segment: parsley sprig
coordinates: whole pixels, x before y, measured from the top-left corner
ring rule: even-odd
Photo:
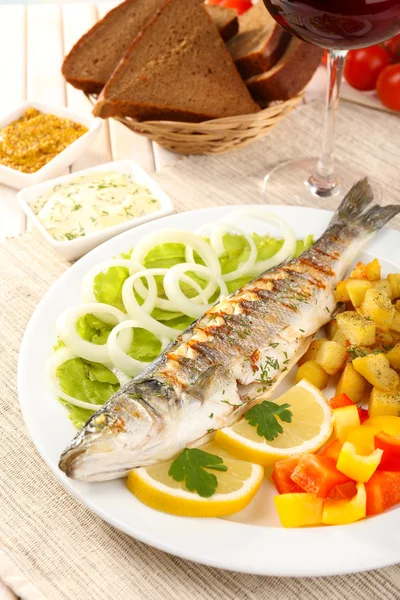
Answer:
[[[184,481],[187,489],[192,492],[195,491],[202,497],[209,498],[215,493],[218,486],[218,481],[215,475],[205,469],[210,469],[218,471],[227,471],[228,467],[223,462],[223,458],[196,448],[191,449],[185,449],[174,461],[169,469],[168,474],[176,481],[180,482]]]
[[[283,428],[277,417],[282,421],[287,423],[291,423],[293,414],[289,409],[290,405],[286,403],[281,405],[266,400],[261,403],[254,406],[246,413],[245,417],[248,421],[250,425],[257,427],[257,434],[269,441],[273,441],[279,434],[283,433]]]

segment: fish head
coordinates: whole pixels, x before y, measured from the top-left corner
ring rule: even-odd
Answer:
[[[129,470],[135,467],[146,466],[155,462],[157,457],[162,456],[162,447],[169,433],[166,424],[166,415],[162,415],[148,400],[152,390],[147,388],[133,391],[128,389],[123,392],[119,392],[88,420],[81,430],[65,449],[60,458],[59,467],[69,477],[87,482],[108,480],[118,478],[128,474]]]

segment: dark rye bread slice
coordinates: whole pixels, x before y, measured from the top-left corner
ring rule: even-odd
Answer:
[[[105,118],[113,116],[129,116],[141,120],[167,120],[195,122],[222,117],[256,112],[261,109],[254,101],[240,76],[224,43],[202,2],[198,0],[167,0],[162,8],[136,39],[103,90],[93,111],[94,115]]]
[[[207,11],[214,22],[215,23],[222,38],[225,42],[229,41],[238,31],[239,27],[238,17],[235,10],[225,7],[217,5],[206,5]]]
[[[265,7],[261,0],[256,5],[239,17],[239,32],[228,44],[228,48],[240,73],[244,79],[267,71],[274,66],[281,56],[286,48],[291,38],[290,34],[284,31],[272,17]]]
[[[270,70],[263,74],[255,76],[245,81],[254,98],[260,101],[288,100],[294,97],[302,91],[311,79],[320,63],[323,55],[323,50],[317,46],[307,43],[293,37],[291,40],[287,49],[276,65]]]
[[[75,87],[89,93],[99,93],[110,77],[133,40],[154,15],[158,9],[162,7],[166,0],[125,0],[91,28],[74,46],[65,59],[62,68],[62,72],[66,80]]]

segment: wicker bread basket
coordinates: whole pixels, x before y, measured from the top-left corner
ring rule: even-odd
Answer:
[[[133,131],[154,141],[170,151],[181,154],[218,154],[241,148],[271,131],[285,116],[289,114],[302,99],[303,95],[301,94],[292,99],[274,104],[256,113],[216,119],[198,123],[175,122],[169,121],[140,121],[127,117],[120,117],[116,119]],[[96,101],[96,95],[87,95],[93,105]]]

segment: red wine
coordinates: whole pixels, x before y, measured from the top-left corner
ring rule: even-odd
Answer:
[[[275,20],[291,33],[304,40],[329,49],[350,49],[364,47],[379,43],[397,34],[400,30],[400,0],[263,0],[265,5]]]

